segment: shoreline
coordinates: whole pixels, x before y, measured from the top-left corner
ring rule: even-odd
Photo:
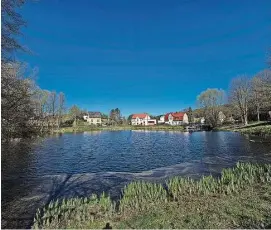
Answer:
[[[254,136],[265,137],[271,137],[271,122],[259,122],[261,123],[256,122],[258,123],[253,123],[246,126],[236,127],[235,127],[231,125],[219,127],[214,130],[219,131],[227,131],[238,132],[242,134],[246,134]]]
[[[143,181],[138,181],[132,182],[125,186],[122,195],[117,203],[104,193],[99,196],[93,194],[88,197],[77,197],[68,199],[53,201],[36,213],[33,228],[98,228],[102,228],[108,223],[115,228],[217,228],[247,228],[270,227],[271,221],[267,214],[271,211],[270,199],[269,195],[271,190],[270,178],[271,174],[271,164],[238,163],[234,168],[224,168],[220,177],[216,178],[212,176],[203,177],[199,180],[194,180],[183,177],[172,177],[166,181],[166,189],[165,184]],[[168,226],[168,222],[173,221],[174,226]],[[209,212],[216,217],[210,219]]]
[[[38,178],[31,180],[27,186],[31,185],[33,188],[29,189],[29,193],[9,204],[10,208],[6,209],[3,216],[7,225],[2,227],[16,228],[14,227],[23,228],[32,226],[30,225],[21,225],[20,221],[15,221],[22,215],[30,220],[24,220],[31,225],[35,213],[37,209],[42,207],[50,201],[65,197],[68,198],[79,196],[84,197],[89,197],[93,193],[100,194],[104,191],[112,197],[119,199],[123,187],[128,183],[135,180],[143,180],[161,182],[169,178],[176,176],[191,177],[198,180],[203,175],[207,176],[211,174],[215,176],[219,176],[221,172],[221,163],[218,158],[207,159],[203,162],[200,160],[162,167],[160,167],[150,170],[131,173],[127,172],[119,172],[115,171],[107,172],[87,173],[67,174],[54,174],[44,176],[42,180]],[[223,168],[234,167],[235,163],[228,162]],[[14,210],[11,218],[9,209],[10,210]],[[249,163],[254,159],[248,159]],[[263,163],[267,163],[266,161],[260,161]],[[244,160],[242,157],[238,160]],[[25,214],[25,209],[28,212]],[[270,160],[267,162],[270,164]]]
[[[103,127],[98,127],[81,126],[77,127],[68,127],[62,128],[58,130],[55,130],[51,133],[74,133],[78,132],[105,131],[112,131],[131,130],[137,130],[164,131],[173,131],[186,132],[186,131],[183,126],[123,126]]]

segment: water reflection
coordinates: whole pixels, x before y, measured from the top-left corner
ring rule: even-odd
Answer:
[[[102,133],[102,131],[86,131],[82,133],[85,135],[95,135],[96,134],[97,135]]]
[[[217,173],[223,168],[232,166],[238,161],[271,162],[271,143],[263,143],[257,138],[254,142],[238,133],[224,132],[197,132],[155,131],[137,131],[99,131],[58,135],[32,141],[24,141],[7,145],[2,145],[2,207],[7,216],[15,210],[9,205],[15,201],[21,204],[20,199],[28,194],[43,196],[52,195],[52,190],[57,190],[59,196],[69,193],[85,194],[85,192],[101,191],[111,185],[117,186],[121,181],[124,183],[135,178],[148,179],[164,179],[173,175],[181,175],[198,176],[202,174]],[[105,172],[115,172],[109,174]],[[17,215],[21,215],[18,211]]]
[[[9,146],[2,146],[2,173],[5,179],[13,177],[35,177],[50,174],[66,173],[71,174],[75,173],[94,172],[117,171],[138,172],[185,162],[192,160],[198,160],[203,161],[208,157],[208,161],[219,158],[226,158],[235,162],[238,158],[248,156],[260,160],[264,154],[270,153],[271,147],[269,143],[252,142],[245,137],[237,133],[223,132],[195,132],[193,133],[153,131],[146,132],[136,131],[123,131],[107,132],[95,131],[76,134],[65,134],[61,136],[51,136],[39,141],[31,142],[22,142]]]
[[[37,169],[36,167],[33,167],[37,159],[34,153],[37,146],[40,142],[38,141],[34,143],[32,140],[26,140],[28,141],[22,140],[24,141],[7,143],[2,143],[1,148],[2,148],[1,155],[1,171],[2,175],[1,179],[2,187],[2,197],[5,199],[2,199],[2,205],[4,205],[11,200],[17,197],[20,197],[27,193],[29,188],[25,180],[30,179],[31,176],[36,175]]]

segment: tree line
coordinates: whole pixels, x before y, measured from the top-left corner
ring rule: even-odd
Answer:
[[[1,83],[2,91],[1,95],[2,99],[1,103],[2,107],[2,114],[1,118],[2,126],[2,138],[7,139],[19,137],[27,137],[46,132],[52,129],[59,128],[62,121],[62,118],[65,112],[65,96],[63,92],[58,93],[54,91],[43,90],[39,88],[31,77],[25,77],[25,71],[23,65],[20,63],[14,62],[2,63],[2,79]]]
[[[197,101],[203,115],[208,123],[214,127],[216,127],[219,123],[219,113],[222,112],[233,118],[241,121],[245,125],[247,125],[249,120],[254,120],[256,116],[257,121],[261,121],[261,117],[266,121],[271,115],[271,72],[270,68],[260,72],[254,76],[252,78],[246,75],[238,76],[231,81],[229,89],[227,93],[221,89],[208,89],[203,92],[197,97]]]
[[[19,137],[26,137],[40,134],[56,128],[60,128],[64,121],[64,116],[67,116],[66,102],[64,93],[40,89],[34,80],[36,73],[35,69],[29,72],[27,65],[15,59],[15,53],[20,52],[29,52],[29,50],[18,42],[18,38],[21,34],[21,28],[27,24],[18,12],[18,9],[24,4],[24,0],[1,0],[2,6],[1,13],[1,53],[1,69],[2,73],[1,86],[2,90],[1,95],[2,114],[1,121],[2,140]],[[197,99],[200,109],[193,112],[204,115],[206,121],[214,127],[218,125],[219,111],[225,111],[229,114],[238,118],[246,125],[251,117],[255,114],[259,121],[262,115],[271,111],[271,59],[269,54],[268,62],[269,68],[257,74],[252,79],[245,75],[232,79],[227,97],[225,91],[218,89],[208,89],[200,94]],[[103,114],[104,119],[106,116],[110,125],[127,124],[127,120],[122,116],[119,108],[111,109],[109,116]],[[74,120],[76,126],[77,124],[77,119],[82,112],[78,106],[72,106],[68,113],[70,119]],[[190,121],[192,121],[192,112],[190,107],[188,111]]]
[[[21,34],[21,28],[26,25],[26,23],[18,12],[18,8],[22,7],[25,1],[19,0],[2,0],[1,19],[2,30],[1,39],[2,40],[1,47],[2,54],[1,59],[1,87],[2,91],[1,93],[2,101],[1,99],[2,113],[1,120],[2,124],[1,128],[2,134],[2,140],[19,137],[27,137],[39,134],[60,126],[65,109],[65,96],[63,92],[58,93],[54,91],[51,92],[47,90],[40,89],[34,80],[36,73],[36,69],[29,71],[27,65],[15,59],[15,53],[22,51],[24,52],[28,52],[27,48],[23,46],[18,42],[18,38]]]

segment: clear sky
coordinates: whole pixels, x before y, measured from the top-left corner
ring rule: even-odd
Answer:
[[[132,113],[147,112],[154,114],[161,114],[170,111],[181,110],[189,106],[195,107],[196,96],[207,88],[220,88],[227,89],[231,78],[239,74],[247,74],[252,75],[266,67],[266,53],[271,44],[271,0],[265,0],[156,0],[41,0],[36,2],[30,0],[21,11],[29,26],[23,30],[24,35],[22,42],[30,48],[35,55],[23,55],[23,60],[29,63],[31,67],[39,67],[39,73],[37,81],[41,88],[65,92],[68,105],[76,104],[84,109],[109,113],[110,109],[118,107],[124,116]]]

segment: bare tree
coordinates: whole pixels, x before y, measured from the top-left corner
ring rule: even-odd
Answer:
[[[120,109],[116,108],[117,109],[112,109],[110,112],[110,119],[112,124],[120,124],[121,122],[121,114]]]
[[[17,39],[18,36],[21,35],[21,30],[20,32],[21,27],[26,25],[25,21],[23,20],[21,16],[16,10],[21,7],[24,3],[26,1],[22,0],[1,0],[1,36],[2,62],[7,62],[11,61],[13,57],[15,52],[19,50],[24,50],[24,49],[19,43]]]
[[[57,116],[57,120],[58,130],[60,126],[60,125],[62,122],[62,117],[64,113],[65,100],[65,96],[64,93],[60,92],[58,96],[58,107]]]
[[[7,139],[11,138],[31,135],[34,131],[34,127],[31,127],[29,122],[34,116],[34,111],[31,100],[33,93],[33,89],[34,85],[33,81],[29,78],[24,78],[24,68],[20,64],[16,63],[12,64],[10,63],[8,64],[2,63],[2,75],[1,84],[2,88],[1,95],[2,114],[1,118],[2,124],[2,138]]]
[[[57,95],[55,91],[52,91],[50,94],[50,102],[49,102],[51,106],[52,116],[55,117],[57,108]]]
[[[266,69],[257,74],[257,78],[258,76],[261,80],[262,81],[263,93],[264,104],[268,106],[271,106],[271,69]]]
[[[230,100],[233,105],[238,109],[241,116],[242,121],[244,125],[247,125],[248,123],[248,114],[249,102],[251,95],[251,82],[249,78],[247,76],[243,75],[244,76],[240,76],[232,80],[230,88]]]
[[[36,109],[35,108],[36,114],[36,115],[35,119],[39,128],[41,133],[48,131],[49,127],[49,116],[51,112],[51,107],[50,109],[49,101],[50,91],[37,88],[35,96],[33,99]],[[46,131],[45,129],[46,127]]]
[[[207,90],[201,93],[197,98],[199,104],[204,110],[205,119],[206,119],[208,123],[214,127],[216,127],[218,123],[219,117],[220,107],[224,102],[225,98],[225,94],[223,90],[215,89],[207,89]]]
[[[38,125],[39,128],[41,133],[48,131],[50,129],[54,130],[56,127],[59,128],[61,123],[65,108],[64,107],[65,101],[65,97],[63,93],[62,92],[57,95],[56,91],[51,92],[47,90],[43,90],[37,87],[35,95],[32,98],[33,104],[35,108],[35,120]]]
[[[2,64],[1,67],[2,75],[1,73],[2,101],[1,100],[2,108],[2,138],[7,139],[15,137],[22,137],[31,135],[35,132],[43,132],[47,131],[51,128],[59,127],[60,120],[64,111],[64,94],[60,93],[58,100],[56,91],[50,92],[37,87],[31,76],[26,76],[26,66],[14,60],[14,54],[18,51],[27,51],[18,41],[18,37],[21,35],[20,28],[26,24],[17,10],[19,8],[24,4],[25,0],[1,0],[1,16],[2,22],[1,33],[1,41],[2,55],[1,60]]]
[[[257,120],[260,121],[260,114],[261,110],[264,105],[264,100],[263,83],[262,79],[258,76],[257,76],[253,78],[251,84],[252,89],[251,96],[252,96],[251,103],[253,105],[255,105],[257,116]]]
[[[2,139],[9,139],[15,137],[20,137],[31,136],[35,130],[32,124],[34,113],[34,108],[31,99],[32,96],[34,83],[31,78],[25,78],[25,66],[14,60],[15,51],[24,50],[18,41],[18,36],[21,35],[20,28],[25,25],[25,23],[21,16],[17,11],[23,4],[24,0],[1,0],[1,65],[1,84],[2,92],[1,94],[2,98],[1,102],[2,108],[2,115],[1,119],[2,123]]]
[[[252,105],[255,105],[257,112],[258,121],[259,119],[260,111],[265,113],[271,110],[271,71],[269,68],[258,73],[252,80],[252,93],[253,97],[252,98]]]
[[[48,103],[49,109],[48,113],[49,111],[48,118],[50,127],[53,129],[54,129],[56,125],[57,127],[57,95],[55,91],[51,91],[53,92],[49,92]]]
[[[81,112],[78,106],[74,105],[70,108],[70,114],[71,116],[74,120],[74,126],[77,126],[77,118],[80,114]]]

